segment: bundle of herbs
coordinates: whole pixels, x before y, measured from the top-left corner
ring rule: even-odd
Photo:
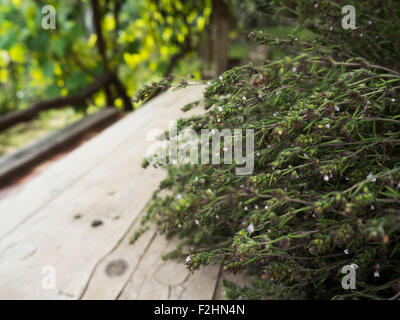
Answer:
[[[155,194],[145,219],[155,219],[162,233],[182,236],[182,244],[172,255],[186,257],[186,266],[192,272],[209,263],[222,263],[226,272],[247,272],[253,275],[253,287],[241,288],[232,283],[226,283],[228,296],[232,298],[258,299],[262,298],[349,299],[359,298],[380,299],[397,299],[400,295],[400,75],[390,63],[380,64],[366,56],[351,56],[350,52],[329,46],[329,38],[302,41],[293,36],[282,40],[258,31],[250,33],[251,38],[263,44],[285,46],[298,53],[257,67],[249,64],[231,69],[209,84],[205,90],[203,102],[206,112],[202,115],[179,121],[178,130],[189,127],[199,133],[202,129],[250,129],[254,131],[254,171],[242,177],[234,173],[238,163],[226,164],[167,164],[168,176]],[[341,284],[343,266],[351,266],[356,272],[356,289],[344,290]],[[220,146],[221,157],[225,152],[222,140]],[[165,189],[170,190],[167,195],[158,193]],[[389,56],[384,61],[393,61]]]

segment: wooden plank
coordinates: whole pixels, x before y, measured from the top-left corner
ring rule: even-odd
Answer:
[[[54,165],[51,169],[34,179],[22,192],[0,204],[0,230],[3,236],[0,240],[0,299],[76,299],[82,296],[97,265],[118,246],[149,200],[158,183],[165,175],[164,171],[151,168],[144,170],[140,165],[147,149],[151,142],[145,140],[146,133],[153,128],[167,129],[169,120],[175,120],[182,114],[180,108],[185,104],[200,98],[204,86],[196,86],[180,91],[166,93],[149,102],[146,106],[122,120]],[[56,273],[56,290],[45,290],[42,285],[44,277],[42,268],[48,265],[53,266]],[[102,221],[102,225],[95,227],[90,226],[94,220]],[[42,186],[45,195],[41,195]],[[77,176],[75,170],[80,171]]]
[[[168,243],[162,236],[157,236],[152,243],[146,254],[142,259],[140,264],[131,275],[129,280],[118,298],[124,300],[151,299],[155,300],[164,299],[168,299],[169,291],[169,287],[155,280],[154,274],[161,264],[161,257],[165,252],[168,247]],[[183,282],[187,274],[188,273],[183,270]],[[182,271],[180,268],[176,272],[178,273]]]
[[[170,300],[213,300],[215,292],[218,285],[220,269],[220,265],[210,265],[202,268],[189,277],[188,281],[184,285],[176,286],[171,288]]]
[[[213,266],[204,268],[191,277],[184,265],[184,261],[179,262],[171,260],[163,261],[162,256],[174,249],[179,242],[177,238],[167,241],[164,236],[158,235],[154,240],[137,267],[134,271],[118,299],[125,300],[182,300],[199,299],[210,300],[212,299],[216,288],[219,271],[219,266]]]
[[[15,152],[0,158],[0,181],[3,181],[16,173],[20,170],[27,167],[33,163],[41,159],[55,150],[75,139],[94,127],[111,120],[116,119],[119,113],[118,109],[114,108],[107,108],[86,117],[70,125],[24,147]]]
[[[161,178],[162,171],[157,171],[151,168],[145,171],[140,169],[139,164],[134,161],[137,156],[136,147],[121,154],[120,158],[116,157],[112,161],[106,162],[83,178],[74,188],[62,193],[53,201],[46,206],[37,214],[0,242],[0,251],[4,259],[0,267],[0,298],[7,298],[12,290],[17,290],[19,296],[33,298],[49,298],[49,293],[51,298],[70,296],[74,298],[78,298],[95,266],[99,260],[113,250],[137,216],[139,210],[143,210],[155,186]],[[41,286],[41,268],[46,265],[53,265],[57,273],[57,290],[52,292],[44,291]],[[91,225],[94,220],[100,221],[104,224],[93,229]],[[22,255],[18,252],[28,251],[27,246],[33,255]],[[77,215],[82,218],[76,219]],[[22,256],[17,259],[12,258]]]
[[[152,242],[156,232],[154,227],[148,230],[138,238],[134,244],[130,244],[130,240],[132,236],[140,227],[140,219],[138,219],[127,233],[123,239],[116,248],[101,260],[96,267],[82,295],[81,299],[88,300],[97,300],[104,299],[111,300],[115,299],[120,295],[130,276],[137,267]]]
[[[184,266],[184,262],[162,261],[161,257],[165,253],[175,248],[177,241],[169,241],[163,236],[157,235],[155,227],[149,224],[151,228],[141,235],[134,245],[130,244],[130,240],[135,231],[139,230],[141,219],[138,219],[115,250],[101,260],[94,271],[84,292],[82,299],[88,300],[111,299],[162,299],[179,300],[212,299],[217,286],[218,277],[220,270],[220,266],[211,266],[203,268],[190,277]],[[117,275],[110,274],[110,270],[118,270]]]
[[[79,182],[81,178],[103,161],[122,151],[117,149],[123,142],[129,140],[131,144],[135,137],[130,136],[145,128],[140,126],[159,119],[167,121],[175,119],[178,109],[185,104],[200,99],[204,86],[187,87],[184,91],[168,92],[153,99],[150,103],[124,118],[95,137],[60,160],[51,165],[44,172],[28,183],[23,189],[9,197],[0,201],[0,213],[1,217],[0,230],[0,240],[38,213],[46,204],[56,198],[65,188],[71,188]]]

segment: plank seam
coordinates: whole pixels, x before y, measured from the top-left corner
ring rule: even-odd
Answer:
[[[219,270],[218,276],[217,277],[217,281],[215,282],[215,286],[213,291],[212,300],[216,300],[216,296],[218,288],[218,285],[219,287],[221,280],[222,270],[223,268],[221,263]]]
[[[151,239],[140,257],[138,262],[136,266],[132,271],[130,274],[128,279],[120,291],[117,295],[115,299],[115,300],[119,300],[119,299],[123,293],[132,277],[134,274],[138,269],[144,256],[145,256],[154,240],[157,235],[157,231],[154,231],[153,235]]]
[[[143,216],[146,208],[150,202],[152,200],[149,200],[140,211],[138,215],[129,226],[127,230],[121,237],[117,242],[113,248],[101,258],[96,262],[89,276],[85,286],[82,292],[79,296],[78,300],[81,300],[87,291],[97,269],[102,262],[116,250],[126,237],[139,219]],[[144,254],[144,252],[139,259],[139,264],[141,260],[141,259]],[[153,241],[154,237],[154,235],[150,241],[150,243]],[[130,278],[130,276],[129,275],[128,282]],[[146,248],[145,252],[147,250],[147,246]]]

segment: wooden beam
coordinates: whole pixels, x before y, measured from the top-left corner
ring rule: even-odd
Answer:
[[[88,98],[103,87],[112,83],[116,78],[114,73],[107,71],[99,76],[81,91],[79,93],[65,97],[60,97],[48,100],[41,101],[34,104],[29,108],[19,111],[11,112],[4,115],[0,116],[0,132],[18,123],[30,120],[36,116],[42,111],[50,109],[59,108],[72,105],[79,105],[85,103],[86,99]]]
[[[119,112],[117,108],[107,108],[94,114],[89,115],[78,121],[39,140],[20,149],[15,152],[0,158],[0,183],[6,182],[10,178],[12,178],[17,175],[23,170],[29,168],[34,164],[43,159],[48,155],[53,153],[69,143],[77,139],[87,132],[94,128],[117,119]]]

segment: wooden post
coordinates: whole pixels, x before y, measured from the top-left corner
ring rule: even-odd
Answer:
[[[214,77],[226,71],[228,67],[229,51],[230,16],[229,7],[224,0],[212,0],[212,13],[207,32],[208,43],[204,53],[204,58],[207,70],[205,76],[208,77]]]
[[[106,70],[109,70],[109,63],[106,52],[106,43],[103,34],[101,24],[102,17],[100,4],[98,0],[91,0],[91,4],[93,12],[93,20],[94,26],[97,36],[97,43],[99,52]],[[115,70],[115,75],[113,83],[116,89],[118,94],[122,99],[124,103],[124,111],[133,111],[133,106],[130,99],[127,95],[124,87],[118,78],[117,72]],[[113,99],[111,89],[109,85],[106,85],[104,88],[106,94],[108,107],[113,105]],[[115,13],[116,21],[118,21],[118,17],[119,9],[113,13]]]

